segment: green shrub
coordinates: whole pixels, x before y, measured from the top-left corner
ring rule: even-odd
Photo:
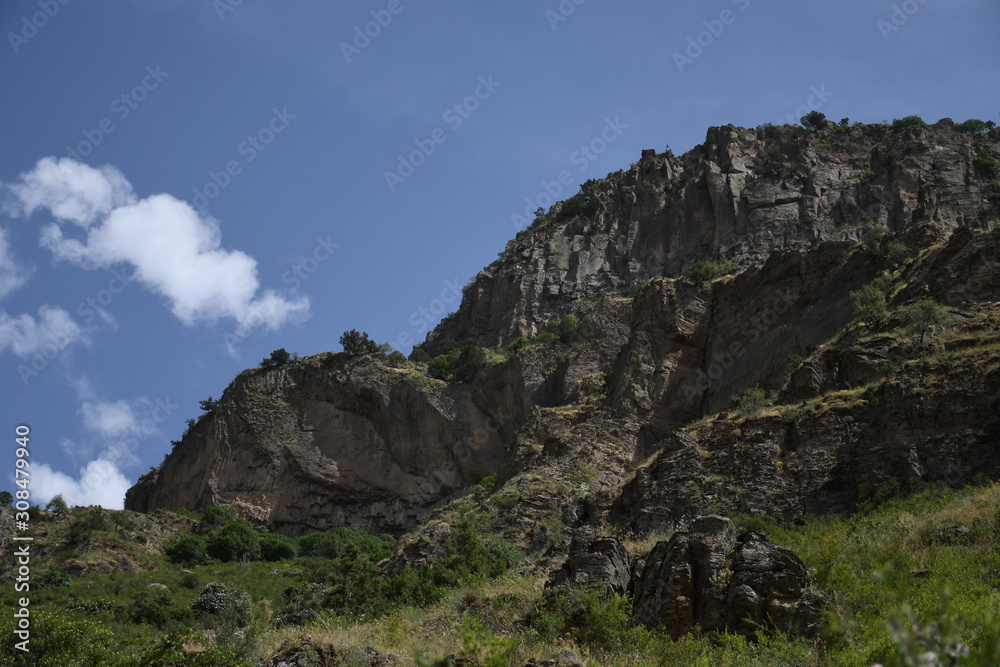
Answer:
[[[467,339],[458,344],[447,338],[438,346],[443,353],[428,362],[428,374],[438,379],[464,382],[470,380],[476,372],[486,366],[486,351],[472,339]]]
[[[530,345],[531,341],[526,337],[522,336],[517,338],[508,344],[505,349],[512,354],[516,354]]]
[[[45,509],[48,511],[63,511],[68,509],[68,505],[64,498],[61,494],[57,494],[46,504]]]
[[[253,603],[248,593],[237,585],[218,582],[212,582],[205,585],[197,597],[191,604],[191,609],[202,615],[212,615],[224,620],[233,622],[237,627],[246,627],[252,620]]]
[[[825,128],[831,123],[826,118],[824,114],[818,111],[811,111],[800,119],[800,123],[807,129],[815,130],[817,131]]]
[[[388,359],[391,365],[398,367],[407,361],[406,356],[402,352],[394,350],[388,354]]]
[[[859,290],[851,292],[855,316],[874,327],[880,326],[888,317],[888,308],[886,300],[886,281],[876,280],[865,285]]]
[[[559,320],[552,320],[547,323],[545,332],[553,334],[561,341],[565,343],[569,343],[576,339],[579,328],[579,320],[572,314],[566,314]]]
[[[892,124],[893,128],[898,129],[913,127],[922,127],[927,125],[919,115],[913,115],[902,118],[893,120]]]
[[[104,531],[108,530],[113,526],[108,520],[103,509],[98,507],[94,507],[77,514],[69,527],[67,534],[68,540],[70,544],[80,544],[90,537],[93,532]],[[76,512],[80,512],[79,508]]]
[[[236,519],[236,514],[231,508],[223,506],[213,506],[205,510],[199,523],[196,525],[195,532],[199,534],[206,534],[228,524]]]
[[[876,175],[872,170],[867,170],[861,174],[860,179],[863,182],[868,182],[874,179]]]
[[[735,261],[725,259],[721,259],[716,261],[704,260],[697,263],[688,274],[688,278],[695,282],[705,282],[710,281],[718,277],[730,274],[739,266]]]
[[[957,124],[953,127],[957,131],[967,135],[971,135],[988,131],[991,128],[988,122],[976,119],[971,119]]]
[[[289,363],[291,356],[284,348],[282,348],[272,351],[270,357],[262,360],[259,365],[262,368],[270,368],[280,366]]]
[[[361,332],[353,329],[343,333],[339,340],[344,352],[349,355],[354,356],[375,353],[379,351],[379,346],[376,342],[372,340],[366,332]]]
[[[202,536],[196,535],[187,535],[176,542],[164,551],[167,556],[174,564],[193,563],[198,563],[203,562],[207,554],[206,547],[206,541]]]
[[[260,547],[262,560],[273,562],[285,559],[295,558],[298,554],[298,543],[292,538],[283,535],[272,533],[265,533],[260,536]]]
[[[12,667],[44,666],[55,667],[81,667],[93,665],[104,667],[124,667],[136,664],[133,660],[115,650],[119,640],[111,629],[100,623],[84,620],[73,620],[60,613],[31,609],[29,652],[20,651],[15,647],[17,622],[12,613],[6,613],[0,616],[0,633],[4,638],[0,650],[0,663]]]
[[[334,559],[343,555],[349,545],[355,545],[360,552],[380,558],[390,550],[394,541],[391,537],[386,535],[378,536],[350,527],[337,527],[324,532],[317,532],[298,538],[298,546],[300,555]]]
[[[430,360],[428,353],[421,347],[414,347],[411,352],[409,359],[410,361],[418,363],[425,363]]]
[[[1000,177],[1000,162],[993,155],[989,148],[984,148],[978,152],[974,162],[976,167],[985,173],[993,177]]]
[[[206,550],[209,556],[223,562],[236,561],[244,562],[257,560],[261,558],[260,535],[246,519],[238,519],[215,531],[209,535]]]
[[[923,345],[924,339],[934,328],[954,325],[954,320],[945,307],[932,299],[926,298],[903,309],[901,313],[901,319],[907,327],[907,333],[914,335],[920,333],[920,345]]]
[[[746,418],[758,416],[768,404],[767,396],[763,389],[758,387],[754,387],[747,390],[738,397],[736,412],[742,417]]]

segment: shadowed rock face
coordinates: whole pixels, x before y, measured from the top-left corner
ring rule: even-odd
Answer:
[[[488,405],[480,405],[469,386],[453,386],[396,370],[372,360],[352,361],[338,354],[296,361],[284,368],[246,371],[225,391],[219,408],[204,417],[187,433],[158,471],[148,474],[127,494],[126,508],[144,512],[158,507],[199,509],[214,504],[229,504],[242,515],[261,521],[287,534],[347,525],[378,532],[398,533],[412,526],[445,498],[498,468],[502,458],[504,433],[524,409],[509,396],[492,395]]]
[[[651,627],[658,627],[675,637],[688,633],[697,625],[703,632],[733,632],[751,636],[760,628],[778,629],[795,634],[813,635],[818,629],[822,599],[808,593],[810,575],[801,560],[793,553],[776,545],[760,533],[750,532],[739,536],[732,522],[722,517],[710,516],[695,519],[689,531],[675,534],[669,541],[658,543],[646,558],[643,573],[635,587],[634,612],[637,620]]]

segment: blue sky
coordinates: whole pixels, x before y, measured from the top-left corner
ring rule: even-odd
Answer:
[[[942,117],[1000,121],[999,6],[986,0],[823,3],[751,0],[692,2],[578,0],[449,4],[423,0],[352,2],[237,0],[9,0],[0,6],[0,119],[0,367],[4,375],[3,421],[12,445],[1,487],[14,491],[14,441],[16,425],[31,426],[31,499],[41,505],[60,492],[72,503],[121,507],[124,489],[163,458],[206,396],[217,397],[237,373],[280,347],[303,355],[337,349],[340,333],[354,327],[407,352],[437,320],[457,307],[461,286],[492,260],[517,230],[517,216],[547,203],[562,171],[573,179],[557,199],[572,194],[581,182],[630,166],[645,148],[684,152],[703,140],[708,125],[778,123],[798,119],[811,104],[831,118],[874,123],[915,113],[932,122]]]

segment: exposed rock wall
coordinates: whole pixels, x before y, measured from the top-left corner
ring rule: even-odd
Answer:
[[[704,143],[680,157],[648,151],[630,170],[612,173],[567,202],[555,205],[539,223],[509,242],[504,255],[477,275],[458,311],[427,337],[432,348],[435,340],[473,338],[485,345],[505,344],[519,336],[530,336],[542,331],[547,320],[575,310],[584,300],[653,276],[679,277],[699,261],[722,256],[746,264],[762,263],[774,249],[810,249],[827,240],[858,241],[868,227],[898,233],[916,224],[928,225],[942,234],[963,226],[981,229],[989,224],[983,213],[993,178],[976,167],[976,152],[986,145],[1000,153],[1000,130],[970,138],[955,131],[947,118],[932,126],[902,129],[881,125],[858,125],[838,131],[831,128],[818,133],[791,126],[749,129],[730,126],[710,128]]]

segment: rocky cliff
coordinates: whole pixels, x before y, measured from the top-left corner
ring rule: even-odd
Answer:
[[[240,374],[214,409],[190,428],[161,466],[142,477],[125,499],[128,510],[224,505],[290,535],[346,524],[405,536],[390,569],[428,557],[448,533],[430,518],[473,504],[492,515],[493,527],[537,555],[559,553],[577,531],[661,531],[706,513],[763,513],[790,520],[808,513],[841,512],[911,480],[955,485],[980,476],[1000,478],[998,387],[1000,214],[1000,130],[965,136],[944,119],[933,126],[860,125],[811,131],[799,127],[711,128],[704,144],[679,157],[647,150],[632,168],[584,185],[580,193],[542,212],[468,288],[458,311],[444,320],[422,346],[432,357],[449,350],[451,341],[473,339],[481,353],[471,375],[446,381],[429,377],[427,363],[326,353]],[[853,294],[876,283],[885,316],[859,318]],[[580,326],[539,338],[551,319],[574,314]],[[939,304],[937,320],[920,320],[918,305]],[[469,494],[470,485],[491,474],[496,483]]]

